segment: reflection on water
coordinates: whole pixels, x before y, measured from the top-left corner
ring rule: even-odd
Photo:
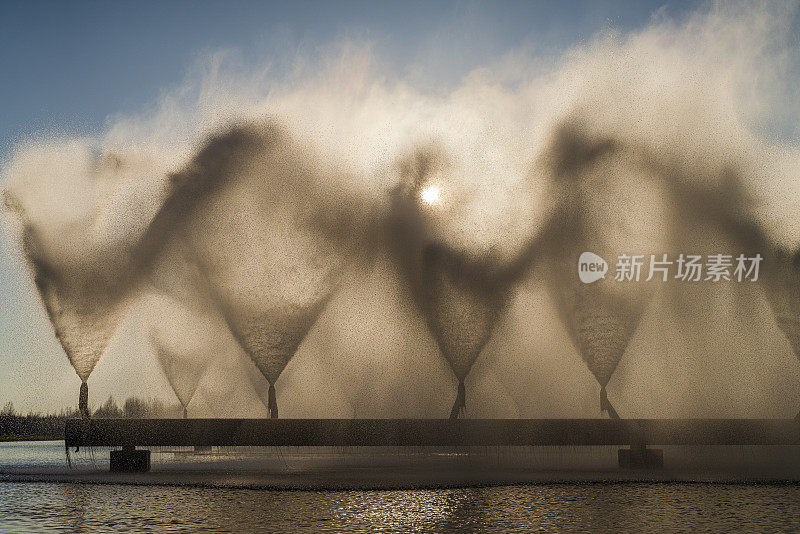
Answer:
[[[563,470],[616,470],[618,447],[567,447],[470,447],[454,448],[446,453],[439,448],[419,447],[214,447],[198,454],[192,447],[151,447],[154,470],[181,472],[216,471],[252,473],[300,472],[308,470],[323,470],[330,467],[372,469],[383,467],[404,468],[421,470],[440,469],[444,466],[462,469],[477,468],[522,470],[526,469]],[[663,447],[665,463],[670,469],[738,473],[743,477],[767,475],[771,478],[800,480],[800,459],[794,446],[726,446],[720,447],[702,446],[698,447]],[[37,471],[67,468],[68,462],[62,441],[0,443],[0,471],[27,470]],[[70,472],[108,471],[109,447],[88,447],[69,452]]]
[[[234,531],[309,532],[457,532],[489,529],[495,531],[674,531],[800,531],[800,488],[792,484],[777,485],[656,483],[574,483],[455,489],[376,491],[284,491],[183,485],[188,471],[209,470],[235,483],[237,470],[284,466],[300,461],[288,455],[253,451],[233,457],[227,452],[198,455],[163,450],[153,455],[159,469],[169,470],[180,466],[169,486],[68,483],[16,482],[0,479],[0,532],[54,531],[59,532],[109,532],[130,530],[160,532]],[[66,462],[62,443],[0,443],[0,472],[4,469],[64,469]],[[108,465],[108,449],[87,449],[72,455],[74,470],[106,470]],[[608,452],[598,451],[602,464]],[[751,454],[744,449],[739,456]],[[547,461],[558,463],[557,457]]]
[[[143,531],[164,532],[227,531],[320,532],[375,532],[420,531],[457,532],[490,529],[497,531],[607,531],[630,530],[655,532],[678,529],[688,531],[797,531],[800,527],[800,493],[793,485],[644,484],[568,484],[435,490],[308,492],[208,488],[34,483],[0,483],[0,531],[15,532],[37,530],[73,532]]]

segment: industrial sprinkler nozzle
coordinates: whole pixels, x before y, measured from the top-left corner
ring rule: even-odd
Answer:
[[[276,395],[276,391],[274,385],[270,383],[268,393],[268,408],[271,418],[276,419],[278,418],[278,409]]]
[[[90,416],[88,405],[88,386],[86,382],[82,381],[80,388],[79,395],[79,411],[82,417],[88,419]]]
[[[457,397],[451,411],[450,419],[458,419],[460,415],[464,412],[466,407],[465,402],[465,386],[462,378],[459,380]]]
[[[608,398],[605,386],[601,386],[600,397],[600,405],[601,411],[606,411],[611,419],[620,419],[620,417],[608,399]]]

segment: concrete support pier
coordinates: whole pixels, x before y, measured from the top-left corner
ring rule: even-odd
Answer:
[[[151,451],[147,450],[137,450],[133,445],[127,444],[120,450],[112,450],[110,453],[110,472],[123,472],[127,473],[142,472],[149,472],[151,464]]]
[[[664,453],[663,449],[658,449],[648,448],[643,442],[632,445],[630,449],[620,449],[618,452],[618,464],[620,468],[627,469],[662,469],[664,466]]]

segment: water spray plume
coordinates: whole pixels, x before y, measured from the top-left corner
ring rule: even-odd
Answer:
[[[559,213],[553,220],[551,229],[540,245],[543,253],[550,258],[549,268],[551,284],[561,317],[576,347],[600,386],[600,408],[614,418],[620,417],[608,399],[606,388],[626,349],[653,291],[653,282],[646,282],[648,272],[642,267],[640,275],[632,273],[633,280],[615,280],[612,272],[597,280],[584,281],[579,278],[579,258],[587,251],[606,259],[613,268],[619,254],[639,255],[641,259],[669,250],[671,245],[663,236],[669,220],[664,195],[656,178],[647,179],[648,172],[618,144],[608,139],[588,139],[578,125],[566,123],[557,132],[546,158],[547,164],[561,187]]]
[[[463,415],[466,409],[466,391],[464,380],[492,334],[493,328],[508,302],[511,285],[520,272],[519,265],[528,261],[521,252],[510,262],[504,262],[490,254],[488,258],[472,245],[465,249],[448,241],[459,238],[447,230],[449,224],[455,225],[469,219],[469,213],[455,221],[460,209],[474,201],[474,193],[448,194],[448,202],[441,205],[442,211],[436,218],[425,212],[426,207],[440,202],[440,186],[426,185],[431,176],[452,175],[460,170],[443,148],[434,144],[421,147],[398,164],[402,182],[395,192],[392,234],[396,239],[395,252],[438,347],[458,380],[457,393],[450,415],[454,419]]]
[[[281,373],[314,323],[337,286],[337,278],[346,259],[346,250],[337,239],[347,240],[345,236],[333,236],[337,226],[332,222],[340,217],[323,181],[338,171],[304,146],[297,146],[286,132],[273,124],[232,129],[209,140],[183,172],[172,179],[181,185],[162,210],[151,231],[151,239],[162,240],[180,220],[185,229],[187,242],[213,297],[235,337],[269,383],[266,405],[272,417],[278,416],[275,385]],[[331,217],[321,223],[319,218]]]
[[[775,316],[776,322],[788,341],[795,356],[800,359],[800,253],[789,254],[779,249],[765,259],[765,267],[762,279],[768,301]],[[800,410],[795,417],[800,420]]]
[[[149,339],[162,370],[183,408],[185,416],[198,386],[213,358],[218,357],[220,353],[220,326],[224,326],[224,322],[219,314],[211,311],[203,312],[195,307],[191,308],[167,296],[158,295],[146,300],[149,323]]]
[[[147,266],[147,279],[151,285],[151,295],[143,296],[147,335],[164,374],[184,409],[184,415],[188,414],[188,407],[200,382],[214,358],[220,357],[232,341],[225,322],[208,290],[208,284],[189,248],[186,237],[185,223],[178,222],[156,252]]]
[[[769,258],[776,262],[765,273],[765,286],[768,299],[775,314],[777,323],[786,336],[795,354],[800,358],[800,260],[797,255],[779,254]]]
[[[4,211],[15,220],[24,255],[57,337],[82,383],[79,398],[81,414],[88,415],[88,379],[132,302],[140,274],[129,252],[145,230],[156,210],[150,202],[164,194],[160,188],[136,183],[138,177],[152,167],[149,156],[133,153],[127,155],[114,153],[95,156],[81,143],[31,147],[18,153],[6,170],[12,179],[4,193]],[[123,204],[126,211],[118,213],[118,204]]]

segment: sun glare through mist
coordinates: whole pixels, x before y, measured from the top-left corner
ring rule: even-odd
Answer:
[[[422,201],[429,205],[434,205],[439,203],[440,199],[440,190],[436,185],[431,185],[422,190],[420,194]]]

